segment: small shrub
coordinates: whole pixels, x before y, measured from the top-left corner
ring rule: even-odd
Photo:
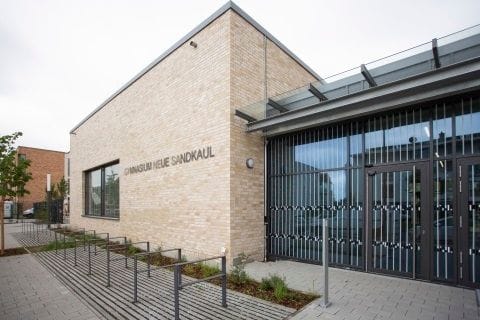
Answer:
[[[241,253],[238,257],[238,262],[233,268],[231,272],[230,280],[234,283],[237,284],[245,284],[249,279],[245,271],[245,266],[248,260],[248,256],[243,253]]]
[[[213,266],[202,263],[200,266],[203,277],[209,277],[220,273],[220,269],[216,266]]]
[[[273,275],[267,278],[262,278],[262,280],[259,286],[260,290],[266,291],[273,290],[273,293],[276,299],[280,300],[284,300],[288,295],[289,294],[289,290],[285,283],[285,279],[277,275]]]
[[[285,283],[284,280],[280,279],[280,281],[274,282],[274,296],[279,300],[284,300],[288,295],[288,288]]]
[[[260,290],[267,291],[273,289],[272,283],[271,282],[269,278],[262,278],[261,282],[259,286]]]

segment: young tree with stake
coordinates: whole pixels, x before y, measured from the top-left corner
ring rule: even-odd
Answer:
[[[17,196],[22,196],[30,192],[24,188],[27,182],[33,178],[27,170],[30,165],[30,160],[22,159],[17,160],[16,153],[14,146],[15,141],[23,134],[20,132],[16,132],[10,135],[0,136],[0,239],[1,241],[0,252],[3,256],[5,247],[4,222],[4,202],[6,198],[13,198]]]

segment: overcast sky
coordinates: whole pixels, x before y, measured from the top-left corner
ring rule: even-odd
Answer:
[[[24,134],[19,143],[27,146],[67,151],[69,147],[69,131],[88,114],[142,69],[226,2],[222,0],[167,0],[91,1],[0,0],[0,135],[22,130]],[[479,23],[480,0],[380,1],[297,0],[293,1],[237,0],[237,4],[319,74],[323,77],[330,75]]]

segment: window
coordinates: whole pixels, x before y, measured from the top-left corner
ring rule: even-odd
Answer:
[[[18,157],[20,160],[26,160],[26,155],[24,154],[19,154]]]
[[[94,216],[118,218],[119,216],[119,164],[117,163],[110,164],[91,170],[85,172],[85,215]]]

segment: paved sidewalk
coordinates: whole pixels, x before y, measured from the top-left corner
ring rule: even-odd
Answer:
[[[22,224],[20,223],[6,223],[5,226],[5,249],[21,247],[23,246],[12,236],[13,233],[17,233],[22,231]]]
[[[480,313],[477,305],[475,291],[471,290],[419,281],[377,275],[334,268],[329,268],[329,293],[332,304],[329,308],[323,309],[315,302],[296,314],[292,319],[376,319],[456,319],[480,319]],[[294,289],[321,294],[323,290],[323,267],[321,266],[289,261],[267,262],[269,263],[255,262],[246,265],[247,274],[258,281],[270,274],[275,274],[285,277],[288,286]]]
[[[5,320],[15,319],[22,320],[48,320],[88,320],[99,319],[91,310],[48,271],[30,254],[23,255],[0,257],[0,319]],[[6,248],[12,248],[22,246],[10,234],[21,231],[21,224],[5,225],[6,235]]]

